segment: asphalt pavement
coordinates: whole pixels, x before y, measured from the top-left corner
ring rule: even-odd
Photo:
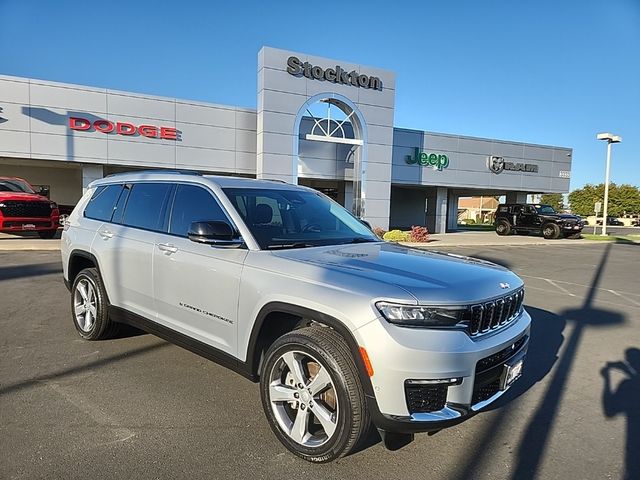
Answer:
[[[533,318],[531,343],[524,375],[497,405],[459,425],[430,436],[422,434],[400,451],[390,452],[372,438],[369,447],[330,465],[312,465],[293,456],[276,440],[264,419],[257,386],[228,370],[151,335],[130,331],[113,341],[89,342],[79,339],[71,322],[69,295],[62,282],[59,252],[0,252],[0,478],[23,479],[141,479],[310,478],[361,479],[384,478],[439,479],[475,478],[482,479],[593,479],[640,478],[640,282],[638,278],[640,246],[608,243],[554,246],[479,246],[450,248],[452,252],[480,257],[501,263],[516,271],[526,282],[525,304]]]

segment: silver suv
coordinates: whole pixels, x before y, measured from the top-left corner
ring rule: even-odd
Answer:
[[[530,317],[523,308],[523,281],[502,266],[471,258],[408,248],[380,241],[363,222],[321,193],[308,188],[271,181],[159,171],[115,175],[93,182],[66,222],[61,240],[64,280],[71,292],[72,319],[80,336],[88,340],[108,339],[122,323],[133,325],[229,367],[259,384],[264,410],[274,434],[290,451],[311,462],[328,462],[347,454],[365,437],[373,423],[388,448],[396,449],[412,440],[415,432],[435,431],[457,423],[500,397],[520,375],[529,339]]]

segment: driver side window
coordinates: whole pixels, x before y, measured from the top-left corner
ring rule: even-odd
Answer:
[[[187,237],[188,230],[192,222],[199,221],[222,221],[229,222],[228,218],[219,204],[211,193],[200,186],[179,184],[177,187],[174,199],[169,226],[169,233],[183,237]]]

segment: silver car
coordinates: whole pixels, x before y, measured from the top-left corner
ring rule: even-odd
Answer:
[[[528,345],[530,318],[523,306],[523,282],[509,270],[488,262],[460,256],[414,249],[380,241],[363,222],[321,193],[308,188],[271,181],[159,171],[115,175],[93,182],[65,223],[62,239],[62,259],[65,282],[70,289],[72,318],[79,335],[89,341],[111,337],[121,323],[136,326],[229,367],[260,385],[263,407],[274,434],[290,451],[311,462],[328,462],[350,453],[375,424],[386,446],[393,449],[411,441],[414,433],[438,430],[457,423],[500,397],[520,375]]]

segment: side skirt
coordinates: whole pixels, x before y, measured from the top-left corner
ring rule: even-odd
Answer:
[[[129,325],[147,332],[154,335],[232,370],[254,382],[258,381],[259,377],[253,373],[246,363],[241,361],[229,354],[207,344],[171,329],[151,320],[118,307],[110,305],[108,308],[110,319],[115,322]]]

